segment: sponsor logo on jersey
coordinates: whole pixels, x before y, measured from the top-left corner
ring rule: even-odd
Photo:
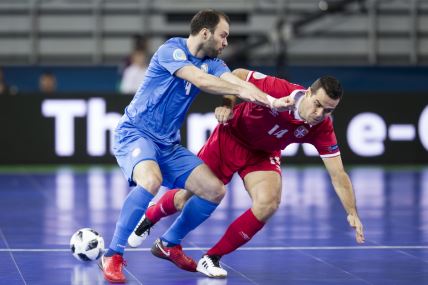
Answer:
[[[328,149],[329,152],[334,152],[338,149],[338,145],[336,143],[335,145],[329,146]]]
[[[182,49],[175,49],[173,53],[173,58],[177,61],[183,61],[187,59],[186,55]]]
[[[303,126],[299,126],[294,132],[295,137],[297,138],[301,138],[305,136],[308,132],[308,130]]]
[[[208,73],[208,65],[205,63],[201,65],[201,70],[207,73]]]
[[[136,157],[141,153],[141,149],[138,147],[134,149],[133,149],[132,153],[132,157]]]
[[[274,157],[270,157],[270,162],[273,166],[274,164],[279,171],[280,169],[280,157],[276,156]]]

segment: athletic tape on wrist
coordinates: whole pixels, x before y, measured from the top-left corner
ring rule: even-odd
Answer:
[[[270,108],[273,109],[274,109],[274,103],[276,100],[277,99],[269,95],[267,95],[267,99],[269,103]]]

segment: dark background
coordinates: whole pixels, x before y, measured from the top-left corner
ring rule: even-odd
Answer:
[[[385,93],[346,93],[338,108],[334,113],[334,124],[337,137],[343,158],[346,163],[383,164],[428,164],[428,153],[420,141],[418,130],[418,121],[422,112],[428,105],[428,94],[415,94],[397,93],[393,94]],[[98,157],[88,155],[86,149],[86,117],[75,118],[75,152],[73,156],[67,157],[58,157],[54,150],[54,143],[55,119],[42,116],[41,106],[44,100],[84,99],[86,102],[92,98],[103,98],[106,103],[106,113],[113,112],[122,115],[124,109],[133,97],[116,94],[97,94],[91,93],[86,95],[78,94],[56,94],[48,96],[40,94],[31,94],[15,96],[0,96],[0,116],[2,124],[0,146],[0,164],[4,165],[29,163],[31,164],[72,163],[115,163],[114,157],[110,154]],[[365,112],[372,112],[381,116],[385,122],[387,128],[392,124],[411,124],[415,126],[416,132],[416,138],[412,141],[390,141],[387,136],[384,143],[385,151],[383,155],[371,157],[363,157],[356,154],[351,150],[347,142],[346,133],[350,121],[355,115]],[[219,105],[221,101],[220,97],[206,94],[200,94],[192,105],[190,112],[206,113],[213,112],[215,106]],[[282,158],[289,163],[306,163],[319,162],[319,158],[305,156],[301,148],[296,156]],[[182,143],[186,146],[187,128],[185,121],[182,130]],[[108,145],[109,139],[107,130],[105,134]]]

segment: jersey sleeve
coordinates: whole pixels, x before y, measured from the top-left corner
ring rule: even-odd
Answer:
[[[278,98],[284,97],[290,95],[293,91],[298,89],[300,90],[305,88],[299,85],[288,82],[287,80],[278,78],[273,76],[269,76],[261,73],[260,72],[250,71],[247,77],[247,81],[253,84],[264,92],[268,94],[273,97]]]
[[[224,61],[219,59],[215,59],[210,62],[209,74],[211,74],[217,77],[219,77],[223,74],[227,72],[231,72],[229,68],[225,63]]]
[[[177,70],[185,66],[189,65],[193,65],[188,59],[186,54],[183,49],[175,45],[171,44],[164,44],[157,50],[158,56],[159,64],[168,70],[170,74],[174,74]]]
[[[340,155],[340,150],[336,138],[331,118],[329,116],[315,132],[312,136],[313,139],[308,143],[312,143],[319,153],[320,157],[324,158],[325,157],[332,157]]]

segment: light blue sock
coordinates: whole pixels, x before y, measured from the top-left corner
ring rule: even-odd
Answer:
[[[180,244],[182,240],[187,234],[198,226],[207,219],[216,208],[219,205],[194,195],[186,204],[181,213],[167,231],[161,238],[161,239],[169,244]]]
[[[129,193],[122,207],[116,226],[113,238],[109,246],[109,250],[106,254],[106,257],[115,253],[123,254],[127,243],[128,238],[138,223],[142,216],[145,212],[149,203],[154,197],[152,194],[142,187],[137,186]]]

